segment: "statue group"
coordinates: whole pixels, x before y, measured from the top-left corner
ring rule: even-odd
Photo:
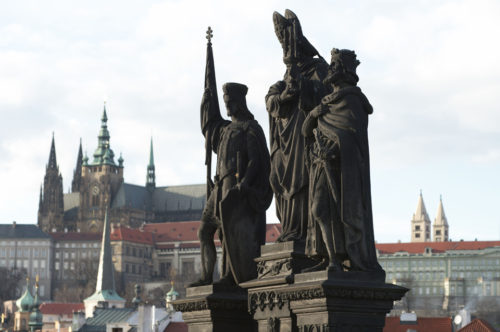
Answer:
[[[382,271],[376,257],[372,216],[368,138],[368,117],[374,110],[359,87],[356,71],[359,62],[354,51],[332,48],[330,65],[320,55],[303,34],[299,20],[292,11],[286,10],[284,17],[275,11],[273,18],[276,34],[283,49],[283,61],[286,67],[284,77],[270,87],[264,101],[269,115],[269,149],[262,129],[246,105],[247,86],[237,83],[223,84],[224,101],[230,121],[222,118],[218,102],[210,27],[207,33],[208,40],[205,85],[201,106],[201,130],[206,140],[207,188],[207,201],[198,234],[201,244],[202,278],[190,286],[211,285],[216,259],[214,236],[217,232],[223,248],[221,278],[216,284],[235,285],[257,278],[256,258],[260,256],[260,248],[265,242],[266,220],[265,213],[274,196],[277,216],[282,226],[282,233],[277,242],[291,241],[303,244],[306,255],[316,263],[302,271],[358,271],[375,272]],[[212,152],[217,155],[215,176],[212,181],[210,168]]]

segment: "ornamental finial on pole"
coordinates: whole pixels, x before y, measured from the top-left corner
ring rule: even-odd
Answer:
[[[208,44],[212,45],[211,44],[211,40],[213,37],[213,31],[210,26],[209,26],[206,33],[206,37],[208,41]]]

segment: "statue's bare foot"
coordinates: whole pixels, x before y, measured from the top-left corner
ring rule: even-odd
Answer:
[[[199,279],[199,280],[192,283],[187,286],[190,287],[196,287],[208,285],[212,284],[212,280],[208,279]]]

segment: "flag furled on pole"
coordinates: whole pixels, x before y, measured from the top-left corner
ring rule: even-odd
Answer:
[[[216,83],[214,61],[211,40],[213,36],[213,30],[208,26],[207,35],[207,51],[206,62],[204,92],[201,108],[201,121],[202,131],[206,138],[205,146],[206,148],[206,153],[205,164],[207,168],[207,200],[213,187],[213,183],[211,179],[212,148],[211,143],[211,133],[205,131],[210,130],[204,125],[208,123],[205,120],[204,114],[213,114],[214,111],[219,112],[219,106]]]

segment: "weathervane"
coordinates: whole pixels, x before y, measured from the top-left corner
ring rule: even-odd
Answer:
[[[211,39],[213,36],[213,31],[210,26],[209,26],[206,33],[206,39],[208,40],[208,44],[211,45]]]

